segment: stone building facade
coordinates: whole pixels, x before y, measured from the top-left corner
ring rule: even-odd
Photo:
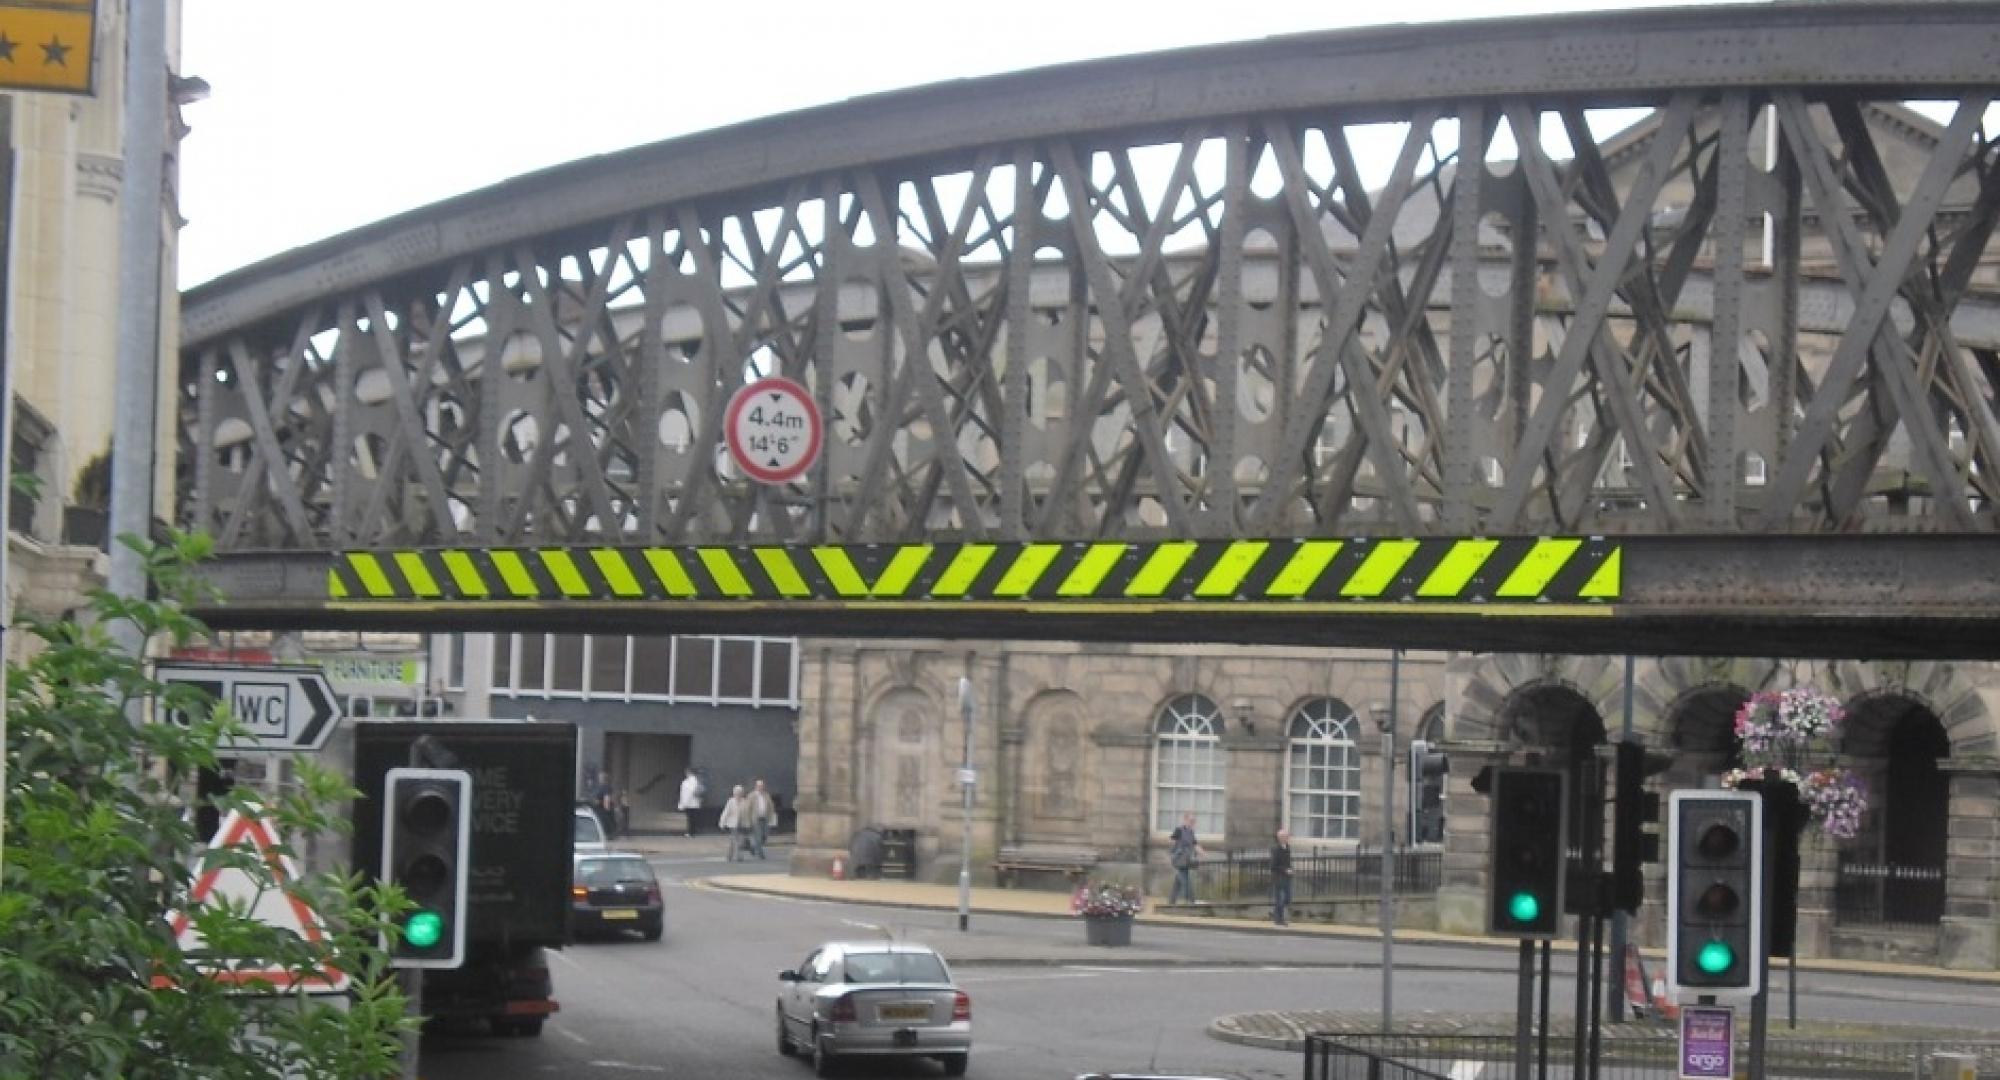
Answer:
[[[992,881],[994,857],[1004,848],[1039,845],[1090,849],[1101,877],[1142,881],[1156,898],[1167,894],[1166,835],[1184,810],[1195,810],[1209,851],[1260,851],[1283,824],[1306,850],[1380,849],[1385,788],[1395,794],[1396,843],[1409,842],[1407,744],[1422,738],[1447,752],[1441,880],[1434,896],[1413,898],[1405,920],[1476,933],[1483,924],[1488,802],[1471,785],[1484,765],[1566,762],[1620,735],[1628,705],[1623,657],[1409,653],[1394,668],[1386,651],[1047,643],[840,642],[802,642],[798,872],[825,873],[862,826],[915,830],[918,877],[952,881],[960,864],[962,755],[959,679],[969,678],[974,701],[970,762],[977,778],[971,857],[977,879]],[[1812,832],[1803,846],[1799,930],[1801,955],[1893,958],[1989,970],[2000,966],[2000,666],[1977,663],[1878,663],[1636,658],[1631,665],[1631,731],[1649,746],[1671,752],[1673,764],[1650,782],[1658,792],[1715,785],[1734,755],[1733,714],[1754,691],[1813,685],[1841,700],[1848,711],[1838,758],[1868,781],[1872,803],[1859,837],[1839,843]],[[1640,943],[1663,943],[1664,865],[1648,868],[1648,899],[1633,931]],[[1398,748],[1394,782],[1385,782],[1378,720],[1391,720]]]
[[[8,509],[8,610],[57,618],[82,603],[86,591],[104,584],[109,455],[114,418],[121,184],[127,3],[97,4],[94,84],[90,94],[0,93],[0,329],[11,394],[11,471],[36,476],[40,493],[14,496]],[[159,215],[162,262],[158,379],[168,388],[179,334],[175,260],[180,226],[176,197],[180,101],[192,100],[197,81],[172,79],[167,159]],[[159,392],[153,464],[156,517],[169,518],[176,459],[171,392]],[[166,0],[170,70],[178,68],[180,0]],[[17,658],[28,635],[10,635],[7,655]]]

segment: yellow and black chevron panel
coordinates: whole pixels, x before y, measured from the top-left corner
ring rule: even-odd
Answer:
[[[1271,604],[1405,604],[1416,610],[1435,605],[1608,604],[1621,597],[1620,546],[1604,537],[1480,539],[1300,539],[1214,541],[942,543],[938,544],[408,549],[337,554],[328,577],[329,599],[338,604],[485,604],[800,602],[826,604],[910,603],[961,606],[1151,604],[1200,605],[1247,601]]]

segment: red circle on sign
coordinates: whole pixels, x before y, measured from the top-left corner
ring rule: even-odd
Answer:
[[[770,376],[747,385],[733,395],[725,416],[725,442],[732,458],[752,479],[768,484],[788,483],[805,473],[817,459],[822,443],[822,424],[819,412],[805,388],[793,380]]]

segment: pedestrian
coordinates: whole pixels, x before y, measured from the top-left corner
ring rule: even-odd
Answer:
[[[776,820],[776,809],[774,799],[767,789],[765,781],[760,778],[755,780],[750,797],[751,825],[751,850],[757,859],[762,860],[766,858],[765,846],[767,837]]]
[[[621,789],[617,795],[616,814],[619,834],[628,836],[630,832],[631,808],[629,791]]]
[[[684,816],[686,836],[691,837],[696,834],[698,813],[701,809],[704,791],[702,782],[694,768],[689,767],[681,784],[678,801],[678,808]]]
[[[1272,908],[1274,925],[1288,925],[1288,909],[1292,899],[1292,856],[1289,831],[1281,827],[1276,833],[1276,841],[1270,850],[1270,869],[1272,881]]]
[[[1195,829],[1196,818],[1193,812],[1183,814],[1182,823],[1170,835],[1170,863],[1176,873],[1169,899],[1170,904],[1180,902],[1180,897],[1185,896],[1185,903],[1195,903],[1191,872],[1198,859],[1205,854],[1198,842]]]
[[[741,785],[735,785],[721,812],[719,825],[729,836],[727,861],[734,862],[738,860],[739,850],[747,854],[750,810],[749,801]]]
[[[601,786],[595,800],[595,810],[605,830],[607,840],[615,839],[622,834],[615,795],[608,783]]]

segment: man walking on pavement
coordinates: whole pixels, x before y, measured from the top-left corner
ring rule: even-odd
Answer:
[[[1196,817],[1193,812],[1183,814],[1182,823],[1171,833],[1169,861],[1175,875],[1170,894],[1169,904],[1178,903],[1184,895],[1186,903],[1195,903],[1191,872],[1197,860],[1204,852],[1197,840],[1195,831]]]
[[[695,835],[696,827],[696,816],[702,806],[703,788],[702,782],[694,767],[689,767],[681,784],[677,808],[682,812],[685,822],[685,835],[691,837]]]
[[[749,798],[751,818],[751,831],[750,850],[758,860],[766,859],[765,847],[766,839],[776,817],[775,804],[762,778],[756,780]]]
[[[1276,841],[1270,850],[1270,866],[1272,886],[1273,923],[1280,926],[1288,925],[1287,911],[1292,898],[1292,855],[1290,847],[1288,830],[1281,828],[1276,832]]]

